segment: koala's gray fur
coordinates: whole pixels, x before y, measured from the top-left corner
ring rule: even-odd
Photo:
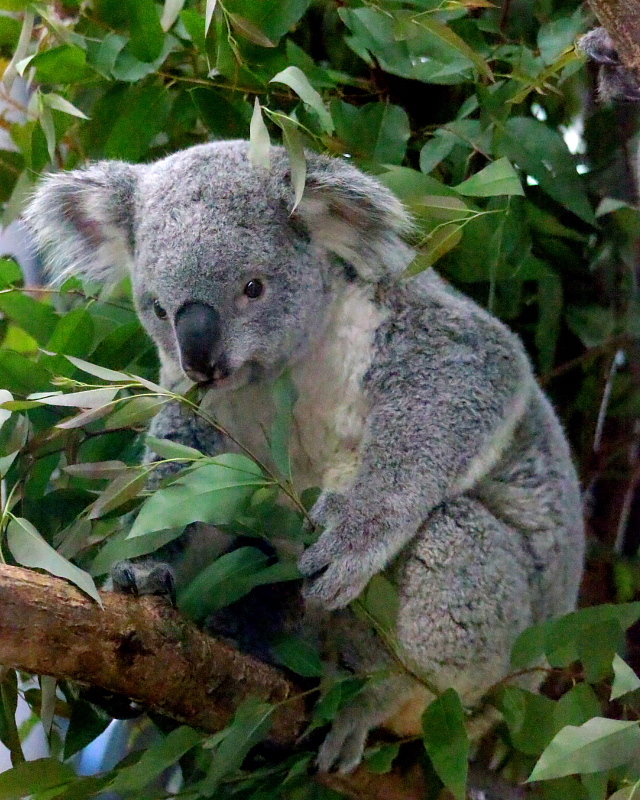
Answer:
[[[374,671],[395,666],[381,642],[346,609],[375,574],[385,569],[399,587],[398,644],[404,662],[441,691],[452,685],[470,706],[509,671],[510,647],[526,626],[574,609],[582,567],[584,542],[579,488],[568,447],[552,408],[537,385],[521,343],[499,321],[445,285],[432,271],[408,282],[398,277],[412,257],[401,237],[410,224],[399,202],[381,184],[342,161],[309,154],[307,188],[295,214],[286,153],[273,147],[270,171],[250,166],[246,142],[219,142],[190,148],[149,166],[107,162],[47,178],[31,203],[27,217],[55,275],[78,272],[104,279],[117,267],[131,271],[137,311],[161,353],[162,382],[171,388],[185,382],[185,374],[212,381],[204,406],[256,457],[271,462],[265,436],[273,416],[270,385],[287,367],[297,390],[291,448],[293,482],[299,491],[315,485],[323,490],[311,515],[325,530],[299,561],[308,606],[335,611],[327,624],[339,643],[342,662],[357,670]],[[429,694],[414,678],[399,672],[359,695],[338,717],[319,754],[320,768],[350,770],[360,761],[368,729],[384,722],[400,732],[414,732]],[[214,453],[238,448],[208,426],[170,405],[153,420],[152,432]],[[242,293],[249,280],[262,280],[265,294],[252,300]],[[154,315],[154,300],[167,313],[163,320]]]
[[[610,36],[605,28],[599,27],[590,31],[578,40],[578,46],[593,60],[599,65],[598,86],[600,97],[606,102],[614,100],[631,101],[640,101],[640,85],[636,71],[627,68],[623,63]]]

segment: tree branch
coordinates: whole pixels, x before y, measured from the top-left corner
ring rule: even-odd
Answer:
[[[45,674],[102,688],[131,698],[178,721],[212,732],[218,731],[229,723],[237,706],[250,695],[280,705],[275,711],[271,737],[280,744],[293,744],[300,734],[306,719],[304,702],[299,689],[276,670],[208,636],[158,598],[146,597],[138,599],[111,592],[102,592],[103,609],[66,581],[23,568],[0,565],[0,664],[37,674]]]
[[[308,719],[301,690],[275,669],[207,635],[157,597],[134,598],[111,592],[101,592],[103,609],[65,580],[18,567],[0,565],[0,664],[36,674],[45,674],[97,687],[126,696],[176,720],[214,733],[229,724],[237,706],[250,695],[277,705],[270,737],[279,744],[293,746]],[[416,768],[405,774],[372,775],[362,768],[350,776],[320,775],[317,780],[357,800],[420,800],[424,795],[421,771]]]
[[[589,0],[589,4],[601,24],[608,32],[617,50],[623,64],[629,69],[634,71],[640,81],[640,3],[636,0]]]

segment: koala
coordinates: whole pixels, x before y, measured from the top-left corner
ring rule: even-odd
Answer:
[[[384,187],[343,160],[308,153],[306,188],[295,211],[287,154],[273,146],[269,169],[251,165],[245,141],[221,141],[195,146],[146,166],[107,161],[48,177],[37,190],[26,215],[53,276],[80,274],[104,280],[129,271],[138,315],[159,349],[162,385],[171,388],[199,384],[207,390],[202,405],[232,438],[170,403],[152,421],[152,434],[188,444],[212,455],[244,447],[267,465],[272,462],[265,437],[274,415],[271,386],[286,369],[297,392],[291,434],[292,482],[299,492],[314,486],[322,490],[309,516],[322,532],[299,560],[306,617],[335,643],[341,665],[357,672],[383,674],[341,710],[319,751],[319,769],[349,772],[360,762],[369,729],[383,724],[402,736],[419,732],[421,714],[435,693],[453,686],[469,708],[509,672],[510,650],[517,635],[530,625],[574,609],[583,565],[584,539],[579,486],[564,433],[549,402],[537,384],[521,342],[501,322],[448,286],[432,270],[408,281],[401,276],[413,256],[404,239],[412,224],[400,202]],[[378,634],[363,624],[349,605],[381,571],[397,586],[396,653],[392,656]],[[172,580],[169,568],[149,561],[114,568],[115,586],[139,592],[162,592]],[[289,592],[279,618],[298,600]],[[261,635],[257,624],[244,639]]]
[[[640,85],[638,73],[624,65],[609,34],[604,27],[597,27],[578,39],[578,45],[587,55],[591,59],[599,64],[598,87],[600,96],[606,103],[613,100],[632,101],[640,101]]]

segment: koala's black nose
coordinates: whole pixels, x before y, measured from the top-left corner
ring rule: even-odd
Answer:
[[[181,365],[187,375],[194,381],[199,383],[207,381],[212,378],[216,365],[221,359],[220,336],[221,329],[219,313],[211,306],[196,302],[190,302],[183,305],[177,312],[175,318],[176,333],[180,351]]]

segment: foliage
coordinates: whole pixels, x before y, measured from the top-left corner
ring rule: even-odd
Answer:
[[[638,455],[629,456],[629,435],[640,406],[638,323],[635,269],[637,216],[624,148],[634,126],[631,112],[602,109],[584,116],[584,64],[572,45],[588,23],[577,0],[521,0],[498,7],[487,0],[141,0],[46,3],[0,0],[0,48],[7,64],[0,96],[22,74],[34,88],[22,122],[1,120],[17,149],[0,151],[0,192],[6,224],[18,213],[40,173],[103,157],[143,162],[208,139],[250,137],[254,163],[267,162],[269,140],[285,142],[299,199],[305,181],[304,147],[351,158],[391,187],[415,215],[417,255],[411,274],[436,265],[443,274],[518,330],[567,424],[584,478],[594,498],[593,522],[617,596],[596,599],[633,599],[640,583],[631,524]],[[139,467],[145,425],[170,395],[155,384],[157,360],[122,287],[109,296],[72,278],[59,288],[23,292],[20,271],[9,259],[0,262],[0,475],[2,482],[2,558],[63,575],[91,595],[115,559],[151,552],[171,541],[193,520],[206,520],[253,537],[286,536],[305,543],[305,498],[293,497],[288,479],[287,422],[293,398],[285,383],[277,388],[279,415],[271,435],[275,475],[242,454],[210,458],[169,441],[146,438],[161,460],[183,463],[183,470],[152,493],[145,488],[151,467]],[[494,759],[513,780],[535,779],[540,797],[630,800],[639,795],[637,676],[624,659],[624,633],[640,616],[638,603],[587,608],[560,621],[536,626],[521,636],[514,651],[513,675],[550,677],[549,696],[530,693],[514,679],[499,685],[489,700],[504,714]],[[268,732],[271,706],[253,701],[241,706],[229,728],[210,738],[183,727],[157,732],[155,742],[95,776],[78,776],[72,756],[105,729],[109,720],[68,685],[18,683],[13,671],[1,671],[0,739],[11,751],[15,767],[0,776],[0,797],[91,798],[110,787],[123,797],[164,797],[164,786],[181,786],[180,797],[323,799],[337,796],[307,777],[311,754],[301,751],[275,763],[260,753],[245,763],[245,756]],[[178,600],[196,619],[246,594],[253,586],[295,578],[295,564],[269,561],[259,547],[247,546],[214,562]],[[459,799],[464,793],[469,743],[462,723],[467,710],[450,690],[425,711],[424,745],[435,774],[431,797],[445,784]],[[21,735],[13,719],[18,691],[44,723],[57,713],[49,734],[51,757],[21,764]],[[323,726],[368,680],[339,675],[325,678],[311,727]],[[323,672],[318,653],[306,642],[282,640],[277,648],[283,664],[307,678]],[[392,639],[393,593],[380,583],[359,601],[359,610]],[[382,743],[369,751],[368,766],[379,773],[390,769],[399,747]],[[585,125],[582,152],[569,151],[566,132]],[[608,513],[607,497],[624,499]],[[193,393],[181,401],[197,406]]]

